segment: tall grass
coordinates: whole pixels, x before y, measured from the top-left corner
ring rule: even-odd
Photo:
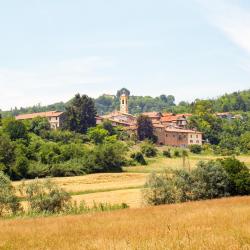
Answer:
[[[146,249],[173,250],[196,250],[200,249],[211,250],[246,250],[250,249],[250,197],[237,197],[215,200],[194,202],[138,209],[129,209],[110,212],[98,213],[89,213],[84,215],[26,219],[4,220],[0,221],[0,249],[100,249],[104,250],[111,249],[135,249],[142,250]]]

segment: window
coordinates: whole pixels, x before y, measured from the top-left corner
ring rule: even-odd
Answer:
[[[124,104],[124,100],[122,100],[122,104]]]
[[[190,143],[193,143],[193,140],[190,140]]]
[[[192,135],[190,135],[190,138],[192,138]]]
[[[198,135],[196,135],[196,138],[198,138]]]
[[[199,140],[197,140],[196,143],[199,144]]]

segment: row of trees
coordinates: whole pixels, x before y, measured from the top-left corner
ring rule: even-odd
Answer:
[[[175,102],[175,97],[172,95],[160,95],[159,97],[141,96],[130,96],[129,109],[130,109],[130,113],[135,114],[152,111],[157,111],[162,112],[166,111],[176,113],[194,113],[196,108],[202,101],[206,101],[210,106],[212,112],[226,112],[230,111],[245,112],[250,111],[250,89],[245,91],[241,91],[230,94],[226,94],[216,99],[202,100],[198,99],[191,103],[182,101],[177,105]],[[117,94],[113,96],[103,95],[95,99],[95,103],[97,110],[97,114],[103,114],[119,109],[120,104],[119,99],[121,93],[125,92],[130,95],[130,91],[124,88],[117,91]],[[67,106],[72,100],[68,101],[70,102],[65,103],[61,102],[46,106],[37,105],[32,107],[18,109],[16,108],[6,112],[1,112],[5,116],[14,116],[19,114],[28,113],[39,112],[51,110],[65,111]]]

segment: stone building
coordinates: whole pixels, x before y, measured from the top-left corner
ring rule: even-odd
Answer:
[[[52,129],[56,129],[61,127],[63,119],[63,112],[53,111],[48,111],[46,112],[41,112],[37,113],[25,114],[18,115],[15,117],[17,121],[18,120],[29,120],[33,119],[37,117],[47,118],[49,122]]]

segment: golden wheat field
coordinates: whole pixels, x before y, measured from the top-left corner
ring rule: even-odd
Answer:
[[[210,250],[246,250],[250,249],[250,197],[241,197],[237,198],[228,198],[216,200],[194,202],[164,206],[122,210],[110,212],[96,213],[74,216],[69,216],[5,220],[0,220],[0,249],[84,249],[89,250],[100,249],[104,250],[117,249],[117,250],[140,249],[189,250],[203,249]]]

